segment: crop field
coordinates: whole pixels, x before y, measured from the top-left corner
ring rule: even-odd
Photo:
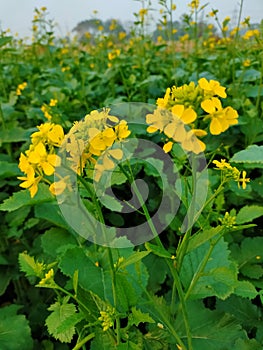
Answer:
[[[235,25],[230,17],[220,20],[216,8],[203,17],[204,7],[196,0],[189,3],[188,12],[178,20],[174,20],[177,9],[173,1],[160,0],[159,19],[149,25],[153,9],[143,5],[129,28],[116,19],[103,21],[96,17],[78,24],[73,34],[57,37],[54,23],[45,7],[35,9],[32,21],[32,37],[23,39],[7,30],[0,32],[0,343],[0,350],[230,350],[263,350],[263,344],[263,104],[263,22],[255,24],[242,13],[242,0]]]

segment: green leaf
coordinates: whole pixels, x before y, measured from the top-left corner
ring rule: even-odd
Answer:
[[[140,252],[133,252],[129,257],[124,259],[119,265],[120,268],[124,268],[141,260],[145,257],[151,252],[149,251],[142,251]]]
[[[255,339],[238,339],[235,344],[234,348],[231,350],[262,350],[262,345]]]
[[[239,163],[243,163],[252,165],[254,167],[262,168],[263,166],[263,146],[254,145],[250,145],[244,150],[238,152],[234,154],[234,155],[230,160],[230,162]]]
[[[260,317],[260,313],[256,305],[255,305],[249,300],[245,298],[234,295],[232,295],[224,301],[218,300],[216,306],[218,311],[223,313],[227,313],[234,317],[239,324],[249,332],[255,327],[262,323],[261,322]]]
[[[263,206],[254,205],[248,206],[248,205],[241,208],[236,217],[236,222],[237,224],[241,224],[250,222],[259,217],[263,215]]]
[[[164,282],[168,273],[167,269],[167,265],[164,259],[159,257],[159,256],[151,254],[144,259],[144,263],[146,266],[149,272],[148,289],[152,291],[152,292],[156,292],[161,289],[161,286]]]
[[[51,203],[46,203],[48,201],[43,201],[44,203],[40,204],[37,203],[36,207],[35,205],[35,217],[46,220],[50,222],[55,225],[68,230],[71,230],[69,226],[66,222],[62,214],[56,201],[55,200]]]
[[[76,313],[76,308],[74,304],[68,304],[67,302],[68,298],[64,298],[61,302],[57,301],[47,309],[53,312],[47,317],[46,322],[49,334],[53,336],[53,337],[61,342],[65,342],[69,343],[72,339],[75,332],[74,322],[71,322],[72,318]],[[70,320],[69,324],[66,322],[69,318]],[[73,318],[74,321],[78,322],[77,320]]]
[[[20,253],[19,256],[19,260],[20,270],[25,273],[27,277],[31,276],[35,276],[41,278],[43,277],[45,269],[44,266],[44,264],[39,262],[36,262],[34,258],[30,256],[26,253]]]
[[[104,299],[104,285],[103,283],[104,277],[100,268],[95,265],[85,253],[83,249],[84,248],[76,247],[67,250],[60,258],[59,266],[62,272],[69,277],[73,278],[75,271],[79,270],[78,275],[79,286],[86,290],[90,290],[101,298]]]
[[[172,254],[168,252],[168,251],[161,247],[155,245],[148,242],[146,242],[145,245],[146,249],[150,252],[151,252],[156,255],[160,257],[167,258],[171,259],[172,255]]]
[[[246,298],[253,299],[259,294],[253,284],[248,281],[238,281],[236,284],[234,293],[239,296]]]
[[[211,239],[215,237],[224,230],[224,228],[220,226],[218,226],[214,228],[212,227],[199,233],[194,235],[190,238],[189,243],[187,248],[187,252],[189,252],[197,248],[203,244],[211,240]]]
[[[0,177],[4,178],[6,177],[10,177],[19,176],[21,173],[19,169],[18,170],[18,165],[15,163],[11,163],[7,161],[0,161]]]
[[[22,207],[22,206],[33,205],[45,202],[49,202],[54,201],[54,197],[53,196],[50,192],[47,185],[45,184],[39,184],[38,189],[38,191],[35,197],[31,198],[28,190],[22,190],[13,194],[10,198],[6,199],[1,205],[0,203],[0,210],[5,211],[13,211],[18,209]]]
[[[110,196],[105,194],[100,199],[101,202],[104,206],[112,211],[116,211],[119,212],[121,211],[123,207],[121,203],[116,199]]]
[[[244,338],[244,333],[237,321],[229,314],[216,311],[212,311],[204,307],[202,302],[189,302],[187,306],[188,315],[190,315],[189,320],[192,337],[193,350],[215,350],[232,349],[237,339]],[[186,337],[183,324],[182,315],[178,314],[176,320],[174,327],[182,338]]]
[[[9,269],[4,268],[3,270],[1,266],[0,271],[0,296],[4,294],[9,284],[11,279],[12,279],[12,274],[11,274]]]
[[[234,292],[234,288],[237,281],[237,269],[234,263],[229,258],[230,251],[227,248],[227,243],[221,238],[214,248],[204,268],[200,273],[199,269],[205,258],[210,247],[209,241],[200,246],[196,249],[185,255],[181,268],[180,275],[183,285],[186,290],[191,286],[192,290],[189,297],[194,299],[198,298],[202,298],[210,296],[216,296],[221,299],[227,298],[230,294]],[[199,278],[192,289],[192,280],[199,275]]]
[[[26,319],[24,315],[16,315],[17,309],[20,307],[13,305],[1,308],[0,317],[0,350],[29,350],[33,349],[33,341],[32,341],[30,328]]]
[[[134,325],[138,326],[141,323],[147,322],[150,323],[155,323],[155,322],[151,316],[150,317],[149,313],[145,313],[135,307],[132,307],[131,310],[132,313],[129,316],[129,323],[130,325]]]
[[[111,336],[109,332],[98,331],[97,333],[96,331],[96,335],[94,341],[93,339],[90,346],[90,350],[117,350],[114,338]]]
[[[32,131],[32,129],[28,130],[25,130],[20,127],[13,127],[13,128],[2,130],[0,132],[0,145],[3,143],[8,143],[25,141],[29,140],[30,135]]]
[[[263,241],[263,237],[256,237],[252,238],[248,237],[243,239],[241,245],[233,244],[231,246],[231,254],[238,264],[240,272],[244,275],[252,279],[260,279],[263,275],[263,269],[262,265],[263,257],[262,251]]]
[[[1,37],[0,40],[0,47],[5,46],[3,45],[7,45],[6,44],[11,42],[13,38],[12,36],[4,36],[6,37]]]
[[[64,229],[56,227],[53,227],[45,232],[41,237],[41,244],[44,251],[47,254],[54,258],[55,258],[60,254],[62,254],[64,250],[71,246],[73,247],[77,245],[77,242],[73,235]]]

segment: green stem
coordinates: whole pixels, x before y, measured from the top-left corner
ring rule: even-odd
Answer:
[[[95,337],[95,333],[91,333],[75,345],[75,347],[71,350],[78,350],[86,343],[90,340]]]

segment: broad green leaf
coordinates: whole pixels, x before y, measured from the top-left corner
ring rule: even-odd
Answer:
[[[0,203],[0,210],[5,211],[13,211],[18,209],[22,207],[22,206],[33,205],[45,202],[49,202],[54,201],[54,197],[53,196],[50,192],[47,185],[45,184],[39,184],[38,189],[38,191],[35,197],[31,198],[28,190],[22,190],[13,194],[10,198],[6,199],[1,205]]]
[[[26,319],[24,315],[16,315],[17,310],[19,307],[13,305],[1,308],[0,317],[0,350],[29,350],[33,349],[33,341],[31,337],[31,333],[30,328]]]
[[[156,255],[160,257],[167,258],[171,259],[172,255],[172,254],[168,252],[168,251],[163,248],[156,245],[152,244],[148,242],[146,242],[145,245],[146,249]]]
[[[206,309],[201,301],[199,302],[191,302],[187,303],[187,309],[189,317],[189,320],[192,337],[193,350],[215,350],[232,349],[237,339],[245,337],[244,332],[236,320],[230,315],[224,312],[213,311]],[[182,338],[187,338],[184,329],[184,325],[181,314],[177,315],[174,327]]]
[[[230,160],[230,162],[239,163],[251,164],[254,167],[262,168],[263,166],[263,146],[254,145],[250,145],[244,150],[238,152],[234,154],[234,155]]]
[[[90,350],[117,350],[114,338],[111,336],[109,332],[104,332],[101,330],[102,331],[97,331],[94,340],[93,339],[90,346]]]
[[[71,322],[67,325],[66,321],[69,319],[72,320],[72,318],[76,313],[76,308],[74,304],[68,304],[66,298],[61,302],[57,301],[47,309],[53,312],[47,317],[46,322],[49,334],[53,336],[53,337],[61,342],[65,342],[70,343],[75,333],[75,324]],[[74,321],[79,322],[77,317],[77,321],[73,318]]]
[[[255,305],[249,300],[245,298],[234,295],[232,295],[224,301],[218,300],[216,306],[216,308],[219,312],[231,314],[242,327],[249,331],[255,327],[256,327],[261,323],[260,316],[260,312],[257,306]]]
[[[41,278],[43,277],[44,271],[44,264],[37,261],[26,253],[20,253],[19,256],[19,260],[20,270],[24,272],[28,278],[30,276],[35,276]]]
[[[248,206],[248,205],[241,208],[236,217],[236,222],[237,224],[241,224],[253,221],[255,219],[263,215],[263,206],[253,205]]]
[[[97,267],[94,263],[85,253],[83,249],[79,247],[75,247],[67,250],[60,258],[59,266],[62,272],[69,277],[73,278],[75,271],[79,270],[78,277],[79,285],[86,290],[90,290],[101,298],[104,299],[104,277],[101,268]]]
[[[79,312],[77,313],[75,313],[68,317],[63,321],[61,322],[57,328],[57,333],[62,333],[66,332],[74,327],[80,322],[85,319],[85,317],[83,313]],[[71,304],[66,304],[69,305]]]
[[[105,195],[100,198],[101,203],[107,208],[111,210],[111,211],[115,211],[119,212],[121,211],[123,207],[119,200],[115,199],[115,198],[105,194]]]
[[[20,127],[13,127],[13,128],[2,130],[0,132],[0,145],[3,143],[8,143],[25,141],[29,140],[29,137],[33,129],[25,130]]]
[[[164,282],[168,273],[168,268],[166,263],[164,259],[159,257],[159,256],[153,254],[149,254],[144,260],[144,263],[146,266],[149,272],[148,288],[153,292],[156,292],[161,289],[161,286]]]
[[[238,264],[240,272],[244,275],[252,279],[260,279],[263,275],[263,269],[262,265],[263,257],[262,251],[263,241],[263,237],[256,237],[252,238],[248,237],[243,239],[240,246],[236,244],[231,244],[231,254]]]
[[[0,161],[0,177],[4,178],[7,177],[19,176],[21,174],[19,168],[18,170],[18,165],[15,163],[11,163],[7,161]]]
[[[197,248],[208,241],[215,237],[219,234],[224,230],[224,228],[220,226],[218,226],[214,228],[212,227],[200,233],[193,235],[190,239],[187,248],[187,252],[189,252]]]
[[[135,307],[132,307],[131,310],[132,313],[130,314],[129,319],[129,324],[132,325],[134,325],[133,324],[137,326],[141,323],[147,322],[150,323],[155,323],[155,322],[151,316],[150,317],[149,313],[145,313]]]
[[[118,309],[122,312],[128,312],[128,311],[132,305],[133,306],[137,304],[139,298],[141,293],[136,293],[136,291],[134,287],[130,281],[128,280],[127,275],[126,273],[117,272],[116,275],[116,287],[117,301]]]
[[[63,216],[56,201],[55,200],[51,203],[44,203],[47,202],[48,201],[43,201],[45,202],[40,204],[36,204],[34,212],[35,212],[35,217],[46,220],[50,222],[55,225],[65,229],[70,229],[69,225],[67,225],[66,221],[65,221]]]
[[[73,235],[64,229],[56,227],[53,227],[45,232],[41,237],[41,244],[44,251],[47,254],[54,258],[56,258],[59,254],[63,253],[63,250],[66,249],[71,246],[73,247],[77,245],[77,242]]]
[[[193,299],[211,296],[216,296],[221,299],[227,298],[230,294],[234,292],[235,284],[237,281],[237,269],[234,263],[229,258],[230,251],[227,248],[227,244],[222,237],[213,249],[211,254],[208,258],[205,266],[202,271],[199,270],[207,256],[207,253],[210,247],[209,241],[200,246],[196,249],[185,255],[180,272],[180,276],[183,285],[186,291],[190,286],[191,290],[189,297]],[[199,274],[199,277],[194,285],[192,285],[193,281]]]
[[[262,344],[261,344],[255,339],[238,339],[235,344],[234,348],[231,350],[262,350]]]
[[[235,286],[235,289],[234,294],[245,298],[254,299],[258,294],[257,290],[256,289],[253,284],[248,281],[238,281]]]

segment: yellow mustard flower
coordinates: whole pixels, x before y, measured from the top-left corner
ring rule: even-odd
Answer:
[[[240,187],[241,185],[243,189],[246,189],[247,183],[250,182],[250,178],[246,178],[246,171],[242,171],[242,177],[241,175],[238,181],[238,186]]]
[[[199,129],[193,129],[188,131],[185,138],[182,142],[182,147],[184,151],[187,151],[192,152],[196,154],[198,154],[202,152],[206,149],[206,144],[197,137],[203,137],[207,135],[207,132],[203,130]]]
[[[204,90],[205,97],[212,97],[216,95],[220,97],[225,98],[227,97],[227,95],[225,91],[226,88],[221,86],[219,82],[214,80],[210,80],[208,83],[208,80],[205,78],[200,78],[198,82],[199,87]]]
[[[53,174],[54,174],[55,168],[57,166],[60,164],[60,157],[55,154],[48,154],[46,150],[46,148],[42,142],[40,142],[31,150],[29,150],[28,155],[28,161],[32,164],[36,164],[34,165],[38,166],[43,169],[44,173],[49,176]]]
[[[23,84],[19,84],[16,90],[16,95],[19,96],[20,96],[22,91],[27,87],[27,83],[25,82],[21,83]]]
[[[221,101],[217,98],[213,97],[211,98],[203,101],[201,104],[202,109],[206,112],[209,113],[208,117],[212,119],[210,125],[210,133],[213,135],[218,135],[225,131],[232,125],[234,125],[238,123],[238,114],[236,110],[235,110],[231,107],[227,107],[223,109],[222,106]]]
[[[23,181],[19,186],[21,187],[29,190],[31,198],[33,198],[37,192],[38,190],[38,185],[42,177],[40,176],[35,177],[35,172],[33,167],[31,166],[27,168],[26,172],[26,176],[18,177],[19,180]]]
[[[58,101],[59,100],[53,99],[51,99],[49,103],[49,107],[50,105],[52,107],[57,105]]]
[[[171,108],[171,112],[181,119],[185,124],[189,124],[195,121],[197,117],[197,115],[195,111],[191,108],[185,108],[184,105],[175,105]]]
[[[121,120],[119,124],[118,124],[114,127],[116,138],[119,140],[127,138],[130,134],[132,132],[128,129],[128,125],[126,121],[122,120]]]
[[[168,104],[170,97],[171,93],[171,89],[169,88],[167,88],[166,91],[164,98],[159,98],[157,99],[157,103],[158,107],[166,108]]]

